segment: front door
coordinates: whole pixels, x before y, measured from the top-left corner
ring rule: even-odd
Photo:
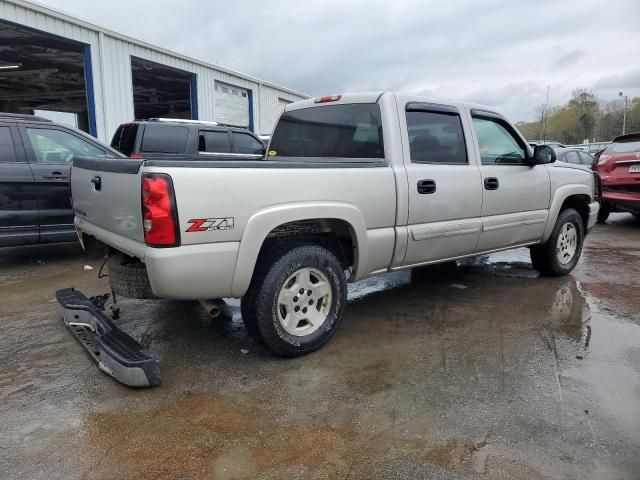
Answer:
[[[37,243],[39,239],[37,198],[34,185],[34,180],[31,170],[24,153],[17,130],[13,127],[6,125],[0,127],[0,246],[22,245]]]
[[[409,103],[406,108],[406,126],[408,134],[405,149],[411,155],[405,161],[409,185],[408,245],[404,265],[412,265],[472,254],[479,238],[482,196],[480,173],[474,158],[467,153],[472,150],[469,135],[465,135],[461,114],[455,107],[431,104]]]
[[[498,116],[473,113],[474,131],[480,155],[483,194],[482,201],[482,230],[476,251],[480,252],[534,242],[542,237],[548,216],[550,197],[550,177],[546,165],[531,166],[527,161],[527,148],[523,141],[506,121]]]
[[[99,157],[106,157],[106,151],[86,140],[62,128],[54,126],[43,127],[34,125],[21,127],[23,137],[33,172],[38,200],[40,235],[40,242],[52,242],[72,240],[74,238],[73,217],[69,179],[71,167],[75,156]]]

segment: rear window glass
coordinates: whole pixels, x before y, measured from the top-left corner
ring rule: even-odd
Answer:
[[[640,139],[635,140],[627,141],[622,141],[613,143],[607,147],[604,153],[610,154],[621,153],[625,153],[640,152]]]
[[[378,104],[345,104],[307,108],[283,113],[272,136],[269,151],[269,156],[292,157],[358,158],[384,158],[384,153],[380,109]]]
[[[231,153],[231,147],[228,133],[225,131],[200,131],[198,147],[199,152],[210,153]]]
[[[148,125],[145,127],[141,150],[142,152],[165,153],[184,153],[186,149],[188,134],[188,128],[180,126],[158,125]]]
[[[138,124],[128,124],[126,125],[121,125],[116,131],[111,143],[111,147],[119,151],[125,155],[130,156],[134,152],[136,137],[138,130]]]

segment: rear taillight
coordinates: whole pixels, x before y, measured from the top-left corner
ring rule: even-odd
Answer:
[[[142,178],[142,209],[145,243],[150,246],[159,247],[172,247],[179,246],[178,220],[175,200],[171,178],[164,174],[144,174]]]
[[[143,159],[144,157],[144,155],[140,153],[131,153],[129,156],[129,158],[138,159]]]

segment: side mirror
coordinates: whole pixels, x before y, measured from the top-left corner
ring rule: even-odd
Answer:
[[[263,147],[259,149],[258,149],[256,153],[262,155],[264,157],[266,153],[266,149],[267,148]]]
[[[533,165],[539,165],[548,164],[552,163],[556,161],[556,153],[552,148],[547,145],[539,145],[534,148],[533,158],[532,156],[531,163]]]

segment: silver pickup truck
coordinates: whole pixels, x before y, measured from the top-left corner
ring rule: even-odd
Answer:
[[[530,247],[532,266],[544,275],[568,275],[580,257],[584,236],[595,222],[598,210],[593,174],[567,164],[554,164],[555,152],[545,145],[532,150],[520,133],[502,115],[485,106],[385,92],[338,95],[305,100],[287,105],[275,129],[264,160],[205,159],[200,161],[152,160],[76,159],[71,178],[76,227],[82,240],[92,237],[111,248],[110,279],[115,292],[131,296],[202,300],[241,297],[242,316],[248,331],[278,355],[291,357],[308,353],[320,348],[336,331],[346,306],[347,283],[378,274],[523,246]]]

